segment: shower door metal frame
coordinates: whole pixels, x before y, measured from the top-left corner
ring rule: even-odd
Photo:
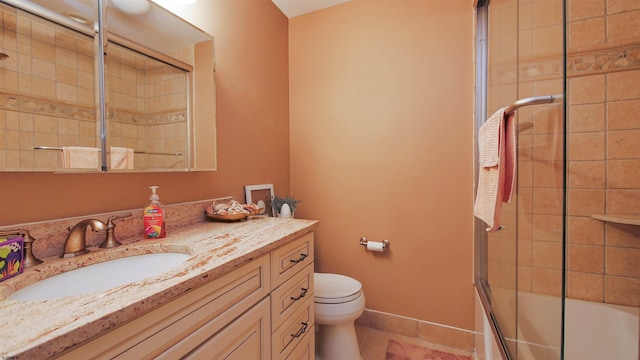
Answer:
[[[488,317],[493,336],[499,343],[499,349],[503,358],[508,360],[512,359],[508,351],[504,336],[501,332],[491,307],[490,294],[491,290],[487,281],[488,273],[486,264],[488,256],[487,243],[488,237],[485,229],[485,224],[479,219],[474,217],[474,260],[474,283],[485,313]],[[487,90],[488,48],[488,7],[490,0],[477,0],[475,4],[476,8],[476,81],[475,119],[476,127],[475,132],[476,138],[480,127],[486,119],[487,109]],[[474,194],[476,190],[479,170],[478,155],[476,146],[474,160]]]

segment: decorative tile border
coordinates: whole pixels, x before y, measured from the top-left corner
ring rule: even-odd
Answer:
[[[146,114],[117,109],[110,109],[108,112],[108,117],[110,121],[132,124],[143,125],[158,125],[174,123],[186,123],[187,119],[186,111],[163,112],[150,114]]]
[[[59,101],[45,99],[37,97],[0,91],[0,109],[4,110],[15,111],[43,115],[53,116],[72,119],[90,121],[95,121],[96,117],[96,112],[95,108],[63,103]]]
[[[614,48],[604,49],[598,51],[588,52],[584,52],[576,54],[569,54],[567,60],[567,73],[568,77],[583,76],[616,71],[640,69],[640,45],[630,45],[630,46]]]
[[[561,79],[563,67],[562,62],[562,58],[554,58],[530,60],[524,60],[517,64],[518,71],[515,70],[516,62],[509,62],[494,64],[489,68],[489,77],[491,80],[490,86],[505,85],[516,85],[519,83],[541,81],[553,79]]]
[[[0,91],[0,109],[5,110],[52,116],[80,120],[91,121],[95,121],[96,117],[96,108],[64,103],[59,101],[51,100],[20,94],[11,93]],[[110,120],[123,123],[146,125],[154,125],[186,122],[186,111],[178,111],[149,114],[144,114],[116,109],[110,109],[108,115]]]
[[[187,119],[186,112],[182,111],[176,112],[171,112],[151,114],[146,116],[146,120],[148,125],[156,125],[174,123],[186,123]]]
[[[541,59],[533,61],[522,61],[519,65],[519,82],[530,82],[547,80],[552,79],[561,79],[562,77],[563,66],[562,57],[556,57],[544,60],[546,59]]]
[[[566,69],[568,77],[582,76],[619,71],[640,69],[640,44],[621,47],[610,48],[575,54],[568,54]],[[551,58],[547,59],[525,60],[518,64],[518,77],[520,82],[547,80],[562,77],[562,58]],[[494,81],[492,85],[499,85],[516,84],[516,75],[514,70],[515,62],[507,62],[492,65],[489,70]]]
[[[144,116],[140,114],[122,110],[109,109],[107,116],[110,121],[132,124],[137,124],[141,125],[145,123]]]

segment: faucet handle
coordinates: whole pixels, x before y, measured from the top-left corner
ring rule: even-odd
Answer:
[[[37,239],[34,239],[27,230],[20,230],[21,234],[23,238],[24,250],[24,257],[23,261],[24,267],[30,267],[44,262],[33,255],[32,249],[33,242]]]
[[[99,245],[100,248],[110,248],[119,246],[121,243],[115,239],[115,228],[116,226],[114,222],[115,220],[124,218],[132,216],[132,213],[125,213],[123,214],[115,215],[108,218],[107,223],[107,234],[104,242]]]

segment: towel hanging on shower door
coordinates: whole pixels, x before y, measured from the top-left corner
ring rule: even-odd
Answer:
[[[516,152],[514,114],[505,114],[505,108],[501,108],[488,119],[480,128],[478,136],[479,170],[477,192],[474,207],[474,215],[487,224],[487,232],[493,232],[499,230],[501,217],[502,203],[509,203],[513,195],[516,178]]]

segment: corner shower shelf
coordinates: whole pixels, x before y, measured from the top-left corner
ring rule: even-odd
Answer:
[[[607,222],[611,222],[616,223],[632,225],[640,225],[640,215],[621,215],[599,214],[592,214],[591,217],[595,219]]]

